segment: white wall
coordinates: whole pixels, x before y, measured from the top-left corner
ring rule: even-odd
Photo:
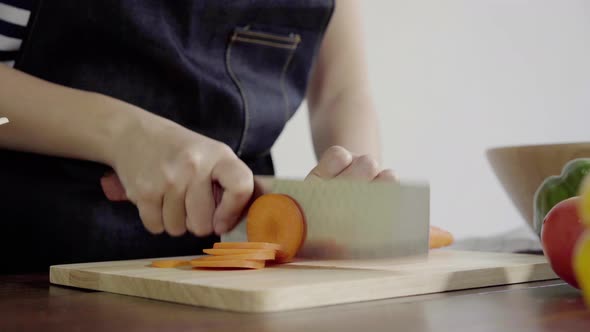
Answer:
[[[432,195],[431,210],[431,223],[447,228],[458,237],[494,234],[525,224],[502,190],[485,158],[485,148],[501,145],[589,140],[590,82],[590,2],[569,0],[374,0],[364,1],[369,62],[375,100],[382,120],[385,164],[398,172],[402,177],[424,179],[430,182]],[[289,124],[274,150],[279,176],[302,177],[315,164],[307,123],[307,115],[303,109]]]

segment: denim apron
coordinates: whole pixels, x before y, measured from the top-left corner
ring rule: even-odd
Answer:
[[[225,143],[257,174],[273,175],[274,171],[270,150],[286,123],[301,104],[320,44],[334,7],[333,0],[174,0],[39,0],[32,12],[27,35],[14,68],[54,83],[112,96],[174,121],[194,131]],[[98,163],[11,151],[0,151],[0,207],[4,238],[1,246],[11,262],[2,266],[11,270],[45,270],[53,264],[199,254],[219,238],[213,236],[201,239],[188,233],[180,238],[165,234],[154,236],[144,229],[135,205],[125,202],[108,202],[101,191],[100,178],[108,168]],[[5,241],[15,237],[17,244],[9,247]],[[74,122],[62,126],[76,126]]]

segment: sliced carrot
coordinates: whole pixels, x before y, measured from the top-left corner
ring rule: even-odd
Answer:
[[[230,268],[261,269],[265,267],[265,261],[261,260],[208,260],[197,259],[189,261],[193,267],[202,268]]]
[[[218,255],[214,255],[199,257],[192,260],[192,261],[197,260],[273,260],[276,258],[275,251],[262,251],[258,252],[242,254]]]
[[[151,264],[152,267],[165,268],[171,268],[180,266],[189,265],[189,261],[187,260],[180,260],[173,259],[169,260],[163,260],[153,261]]]
[[[230,255],[247,254],[251,254],[262,253],[275,255],[276,251],[277,250],[263,249],[218,249],[215,248],[211,249],[204,249],[203,252],[207,254],[217,256]]]
[[[454,238],[451,233],[436,226],[430,226],[429,239],[429,248],[432,249],[439,248],[451,245],[454,241]]]
[[[248,241],[253,242],[266,242],[279,244],[282,248],[277,253],[276,263],[284,263],[292,261],[304,242],[306,235],[306,223],[303,212],[298,203],[292,198],[283,194],[266,194],[257,198],[248,210],[247,219],[247,233]]]
[[[213,245],[213,249],[259,249],[278,250],[282,249],[280,245],[276,243],[260,242],[218,242]]]

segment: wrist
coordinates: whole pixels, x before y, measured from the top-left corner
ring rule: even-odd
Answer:
[[[89,127],[93,131],[90,147],[90,151],[95,161],[114,167],[118,152],[122,148],[122,144],[127,143],[131,139],[135,139],[133,134],[138,134],[138,128],[142,127],[142,123],[147,121],[143,119],[150,114],[146,111],[117,99],[104,95],[91,92],[89,98],[91,106],[97,112],[91,112],[96,116],[90,118]]]
[[[170,120],[152,113],[148,111],[120,100],[103,95],[99,95],[95,104],[96,107],[102,108],[108,110],[102,119],[95,152],[101,162],[115,168],[120,160],[126,160],[128,155],[146,148],[153,144],[157,144],[157,137],[169,135],[174,131],[182,127],[176,123]]]

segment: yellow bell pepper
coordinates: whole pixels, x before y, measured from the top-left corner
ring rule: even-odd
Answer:
[[[577,242],[574,253],[574,271],[576,275],[576,279],[581,290],[587,307],[590,309],[590,228],[588,228]]]
[[[586,305],[590,310],[590,174],[584,178],[584,179],[580,187],[580,200],[579,209],[582,222],[587,226],[585,231],[582,236],[578,239],[574,252],[574,271],[579,285],[583,295]]]

